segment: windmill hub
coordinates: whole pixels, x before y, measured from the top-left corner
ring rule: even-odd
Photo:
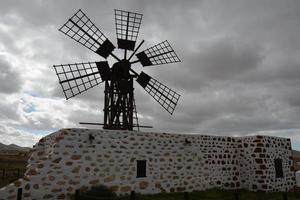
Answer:
[[[135,127],[139,127],[135,104],[133,83],[135,78],[135,81],[168,112],[172,114],[180,97],[178,93],[147,74],[143,72],[138,73],[133,70],[131,65],[135,63],[140,63],[143,67],[171,63],[180,62],[179,58],[167,40],[142,51],[137,53],[144,41],[143,39],[137,47],[135,47],[142,18],[142,14],[115,9],[115,15],[116,29],[118,48],[124,50],[124,55],[123,60],[116,56],[113,52],[116,47],[95,25],[81,9],[73,15],[59,30],[66,35],[105,59],[110,56],[117,60],[111,67],[107,61],[81,63],[58,65],[54,65],[55,70],[67,100],[99,84],[104,82],[105,86],[104,95],[104,121],[102,125],[104,129],[116,129],[131,130]],[[131,61],[132,57],[136,55],[136,61]],[[133,51],[128,55],[128,51]]]
[[[129,72],[131,65],[129,61],[125,59],[124,59],[120,61],[115,63],[112,67],[112,79],[115,80],[127,80],[131,78],[132,77]]]

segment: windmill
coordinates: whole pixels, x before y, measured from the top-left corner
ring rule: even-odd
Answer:
[[[83,11],[79,9],[59,30],[61,32],[102,57],[106,59],[110,56],[117,61],[110,67],[108,61],[86,62],[80,63],[55,65],[53,66],[65,96],[67,100],[90,89],[102,83],[105,83],[104,98],[104,120],[102,125],[104,129],[133,130],[133,127],[139,127],[136,111],[133,82],[134,78],[137,83],[161,105],[164,109],[172,115],[180,97],[179,94],[144,72],[138,73],[132,69],[132,65],[139,62],[143,67],[171,63],[180,62],[180,60],[167,40],[138,53],[137,52],[144,42],[143,40],[135,47],[142,19],[142,14],[115,9],[115,20],[118,49],[124,50],[124,55],[123,60],[116,56],[113,52],[116,47],[94,24]],[[131,60],[135,54],[137,60],[131,61]],[[84,123],[87,124],[97,124],[95,123]],[[132,52],[128,56],[128,51]]]

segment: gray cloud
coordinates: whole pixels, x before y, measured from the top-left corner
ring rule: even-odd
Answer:
[[[19,73],[18,72],[13,70],[11,64],[6,60],[4,56],[0,56],[0,85],[1,85],[0,89],[0,93],[4,93],[8,94],[18,92],[21,88],[22,81]]]
[[[7,109],[8,102],[0,101],[1,121],[6,117],[20,127],[53,130],[61,126],[77,126],[79,121],[102,121],[103,93],[103,86],[98,86],[66,102],[53,69],[52,64],[83,62],[87,61],[104,60],[56,30],[76,11],[80,8],[85,11],[94,23],[116,44],[113,10],[115,8],[130,10],[143,13],[143,21],[138,40],[145,39],[143,50],[167,38],[183,62],[180,63],[142,68],[137,65],[133,66],[138,72],[142,70],[181,94],[181,98],[173,116],[171,116],[136,83],[135,88],[136,102],[141,124],[154,125],[153,131],[192,132],[212,133],[220,135],[225,134],[249,134],[260,131],[271,134],[296,138],[295,132],[300,129],[298,123],[300,116],[300,96],[299,90],[300,62],[299,58],[300,48],[299,36],[300,26],[299,2],[288,0],[283,2],[278,0],[272,1],[266,0],[240,1],[234,0],[224,1],[184,1],[180,0],[154,1],[139,0],[125,1],[92,1],[68,0],[59,2],[53,1],[11,1],[0,2],[0,50],[14,60],[14,66],[0,57],[0,90],[2,94],[19,95],[30,94],[38,99],[29,99],[27,103],[36,100],[37,112],[25,113],[17,109]],[[12,107],[22,107],[19,101],[14,101]],[[121,55],[117,49],[116,55]],[[285,131],[291,128],[295,131]],[[111,65],[116,61],[110,60]],[[43,105],[45,109],[38,107]]]

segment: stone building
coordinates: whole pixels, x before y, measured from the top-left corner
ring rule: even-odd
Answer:
[[[133,190],[140,193],[181,192],[185,191],[202,190],[218,187],[224,189],[245,189],[253,191],[287,191],[295,186],[295,175],[292,169],[293,164],[292,157],[291,143],[289,139],[265,136],[233,137],[224,137],[193,134],[148,133],[144,132],[80,129],[63,129],[41,139],[34,147],[24,178],[17,181],[5,187],[0,190],[0,198],[5,200],[16,199],[17,188],[23,187],[23,199],[69,199],[70,195],[74,194],[76,189],[87,189],[95,185],[105,185],[118,194],[126,194]]]

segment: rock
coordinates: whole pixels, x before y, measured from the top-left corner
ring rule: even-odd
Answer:
[[[25,190],[29,190],[30,188],[30,184],[26,184],[24,188]]]
[[[51,194],[47,194],[43,196],[43,199],[53,199],[54,196]]]
[[[71,158],[73,160],[77,160],[81,159],[81,155],[72,155]]]
[[[140,189],[146,189],[148,187],[149,183],[145,181],[141,181],[143,182],[140,182],[139,187],[140,185]]]
[[[116,185],[114,186],[109,187],[110,191],[115,192],[117,192],[119,190],[119,186]]]
[[[60,192],[63,190],[60,188],[55,188],[50,191],[54,193]]]
[[[36,169],[30,169],[27,173],[27,175],[36,175],[37,173]]]
[[[59,199],[65,199],[66,197],[66,195],[65,194],[61,194],[56,197]]]
[[[98,182],[99,184],[99,179],[95,179],[97,180],[93,180],[89,181],[89,184],[96,185]]]
[[[130,192],[131,190],[131,186],[124,186],[122,187],[121,187],[120,191],[123,192]]]
[[[62,159],[63,158],[58,158],[52,161],[54,163],[59,163]]]
[[[16,187],[20,187],[21,185],[21,181],[18,180],[14,182],[14,184]]]
[[[67,163],[66,161],[66,166],[70,166],[74,163],[72,161],[68,161]]]
[[[112,175],[104,179],[104,182],[111,182],[115,180],[115,175]]]
[[[33,187],[34,189],[38,190],[39,189],[39,185],[38,184],[34,184]]]

